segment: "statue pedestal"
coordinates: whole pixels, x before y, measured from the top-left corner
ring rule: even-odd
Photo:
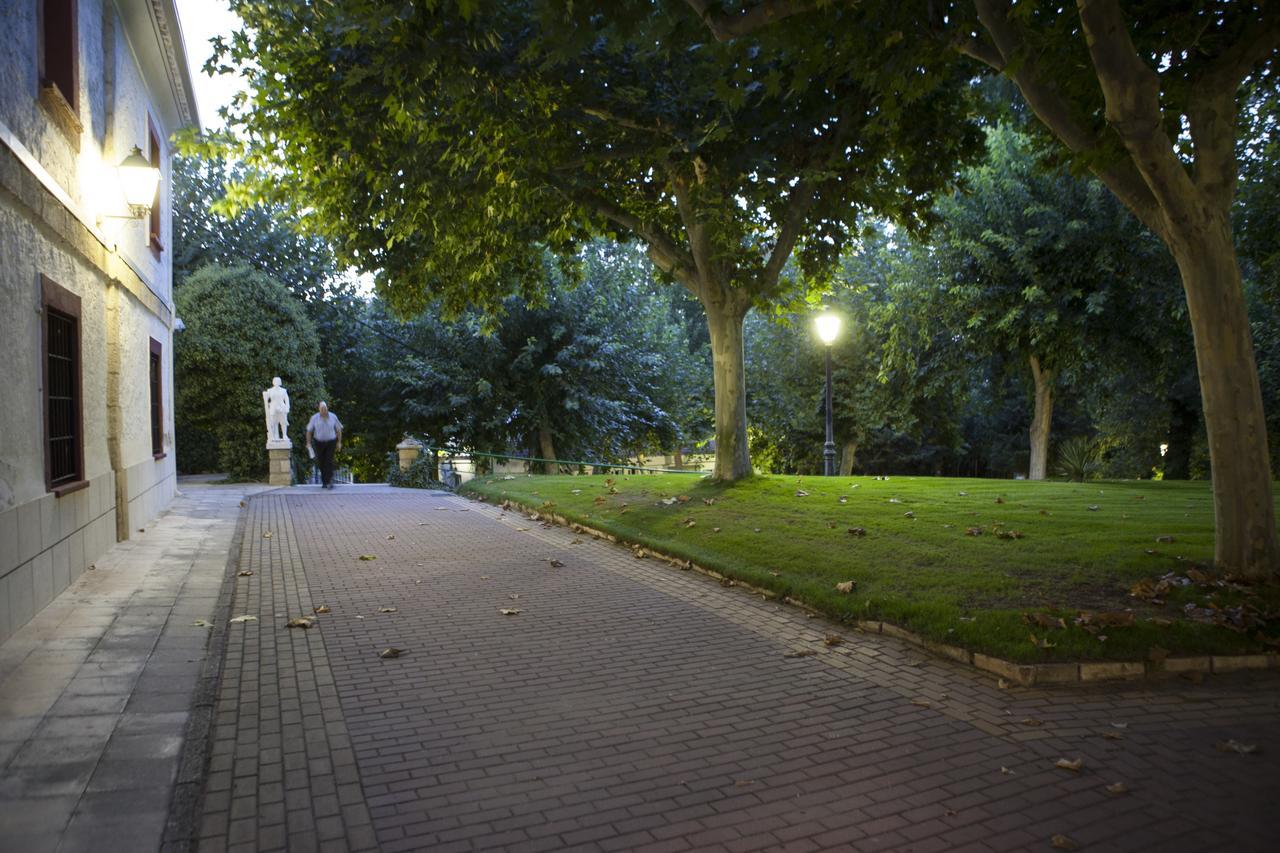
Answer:
[[[276,486],[292,486],[291,454],[292,442],[287,439],[272,439],[267,442],[267,450],[269,458],[269,485]]]

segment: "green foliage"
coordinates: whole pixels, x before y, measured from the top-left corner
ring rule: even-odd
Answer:
[[[1062,442],[1058,447],[1055,462],[1055,473],[1074,482],[1080,482],[1097,477],[1101,467],[1101,452],[1096,442],[1085,436],[1074,436]]]
[[[683,325],[672,321],[671,291],[654,282],[651,267],[635,249],[598,242],[583,250],[577,286],[560,278],[554,263],[544,268],[551,281],[546,299],[534,306],[511,296],[497,322],[470,311],[452,323],[429,311],[403,324],[393,320],[376,299],[364,314],[362,350],[379,399],[375,404],[387,428],[377,447],[394,443],[405,429],[434,438],[436,442],[488,451],[512,449],[543,455],[540,440],[545,429],[557,455],[569,458],[621,459],[638,452],[664,449],[702,438],[709,429],[705,405],[709,376],[705,344],[694,345],[685,337]]]
[[[729,486],[679,475],[615,476],[614,493],[596,476],[481,478],[465,483],[461,491],[535,507],[548,500],[566,518],[714,570],[730,578],[803,602],[836,620],[882,619],[937,641],[1021,662],[1108,659],[1143,661],[1154,644],[1181,655],[1262,651],[1277,636],[1278,626],[1245,634],[1183,618],[1183,604],[1235,606],[1246,598],[1214,587],[1175,587],[1166,606],[1153,606],[1128,596],[1134,583],[1201,565],[1212,559],[1214,542],[1213,496],[1205,482],[1000,482],[976,479],[758,476]],[[1072,622],[1079,611],[1119,611],[1133,608],[1137,624],[1108,631],[1105,643]],[[1047,611],[1065,617],[1068,627],[1049,631],[1052,649],[1033,646],[1022,613]],[[1262,610],[1280,607],[1280,587],[1260,584],[1255,606]],[[834,585],[851,580],[857,584],[852,594],[839,594]],[[691,501],[667,506],[661,499],[687,494]],[[999,538],[996,530],[1021,532],[1022,538]],[[1175,536],[1175,546],[1157,544],[1156,536]],[[866,536],[850,536],[849,527],[864,527]]]
[[[291,409],[289,434],[295,445],[295,465],[306,465],[303,450],[306,420],[323,394],[323,377],[318,364],[319,346],[315,328],[289,290],[266,275],[244,266],[224,267],[209,264],[195,271],[175,291],[176,309],[186,328],[175,335],[175,422],[178,435],[178,468],[184,471],[221,470],[238,479],[260,479],[266,474],[266,433],[262,392],[277,375],[290,393]]]
[[[405,488],[444,490],[450,490],[447,485],[435,478],[436,473],[431,457],[426,453],[420,453],[405,471],[400,468],[397,454],[392,453],[387,456],[386,482],[391,486]]]

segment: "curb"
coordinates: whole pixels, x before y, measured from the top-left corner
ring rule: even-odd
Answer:
[[[198,846],[205,780],[212,751],[213,725],[225,653],[227,627],[235,591],[235,578],[239,569],[241,552],[248,518],[248,504],[256,495],[245,495],[229,545],[223,584],[216,606],[204,663],[194,696],[187,728],[184,734],[183,749],[160,850],[164,853],[188,853]]]
[[[1280,653],[1170,657],[1160,661],[1061,662],[1030,664],[1017,663],[928,639],[892,623],[873,620],[858,620],[850,623],[863,633],[880,634],[896,638],[940,657],[987,672],[1023,687],[1151,679],[1187,673],[1223,673],[1262,669],[1280,669]],[[692,560],[676,557],[566,518],[560,514],[544,512],[507,497],[510,507],[580,533],[628,547],[639,557],[651,556],[682,570],[693,571],[718,580],[725,586],[735,586],[767,599],[776,600],[827,620],[831,617],[796,599],[731,578],[715,570],[695,564]],[[501,508],[480,495],[458,494],[465,498]]]

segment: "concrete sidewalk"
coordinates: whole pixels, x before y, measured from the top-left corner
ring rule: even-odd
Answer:
[[[922,654],[890,637],[861,635],[602,542],[448,495],[373,487],[274,491],[251,499],[235,585],[230,613],[254,618],[229,624],[199,828],[200,850],[858,850],[1040,850],[1060,833],[1085,850],[1269,850],[1274,842],[1274,792],[1280,785],[1280,680],[1274,672],[1106,686],[1001,690],[991,676]],[[1230,740],[1259,747],[1253,755],[1220,751],[1215,745]],[[288,628],[290,618],[313,615],[315,628]],[[1059,758],[1083,760],[1077,772],[1056,766]],[[404,651],[390,660],[378,654],[390,646]]]
[[[8,851],[152,851],[161,847],[198,680],[204,666],[210,629],[195,623],[213,621],[244,496],[265,488],[257,485],[219,486],[180,481],[181,494],[164,514],[130,540],[117,545],[43,611],[0,646],[0,849]]]

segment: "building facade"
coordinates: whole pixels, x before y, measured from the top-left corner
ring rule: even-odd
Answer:
[[[29,620],[116,542],[134,536],[172,500],[176,483],[173,437],[172,347],[175,324],[172,285],[169,167],[173,133],[198,121],[174,0],[0,0],[0,642]],[[119,167],[134,151],[161,176],[149,204],[127,204]]]

